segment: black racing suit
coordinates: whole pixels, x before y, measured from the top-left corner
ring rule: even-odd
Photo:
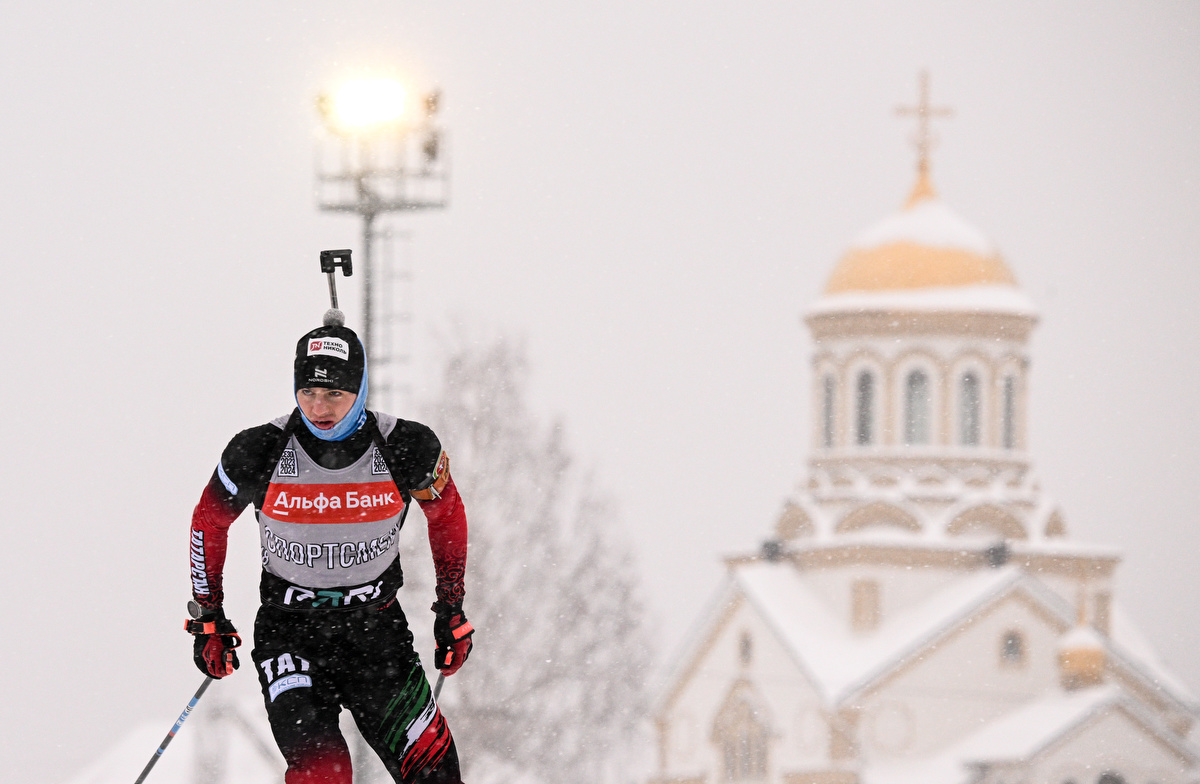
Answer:
[[[459,783],[459,761],[450,731],[436,704],[412,644],[412,635],[395,595],[403,580],[394,542],[412,497],[418,500],[429,523],[439,602],[456,605],[462,602],[467,539],[465,512],[437,437],[426,426],[371,413],[361,429],[342,442],[327,442],[314,437],[296,413],[240,433],[231,440],[192,517],[192,594],[205,610],[220,609],[227,528],[249,504],[255,507],[263,543],[262,605],[255,620],[253,659],[275,739],[288,764],[286,784],[351,784],[350,757],[337,725],[341,707],[350,710],[359,729],[397,782]]]

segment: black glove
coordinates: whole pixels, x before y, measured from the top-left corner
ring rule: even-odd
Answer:
[[[222,608],[214,611],[207,611],[197,617],[185,621],[185,630],[194,635],[194,662],[201,672],[213,678],[221,678],[231,674],[240,666],[235,649],[240,647],[242,641],[233,624],[226,618]]]
[[[474,630],[462,610],[461,604],[445,604],[436,601],[431,608],[436,614],[434,626],[434,634],[436,646],[435,657],[435,667],[447,676],[453,675],[465,662],[473,646],[472,637]]]

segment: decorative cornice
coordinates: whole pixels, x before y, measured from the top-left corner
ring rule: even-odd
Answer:
[[[832,312],[811,314],[804,318],[816,340],[845,337],[941,335],[997,338],[1026,342],[1037,321],[1037,316],[1020,314],[965,312],[947,312],[862,311],[856,312]]]
[[[991,545],[982,548],[978,543],[933,542],[914,539],[911,544],[862,541],[789,542],[780,557],[789,560],[800,570],[868,564],[921,568],[939,568],[966,571],[989,568],[993,554]],[[1079,580],[1110,579],[1121,561],[1120,556],[1114,553],[1076,553],[1041,549],[1034,545],[1012,543],[1006,551],[1007,562],[1019,566],[1031,574],[1054,574]],[[725,557],[725,564],[730,568],[760,561],[762,557],[756,554]]]

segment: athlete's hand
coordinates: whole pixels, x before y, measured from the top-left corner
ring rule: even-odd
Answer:
[[[436,614],[434,633],[436,646],[435,657],[435,667],[447,676],[454,675],[466,660],[473,646],[472,637],[474,630],[462,610],[461,604],[444,604],[436,601],[431,608]]]
[[[185,622],[185,630],[194,635],[194,661],[198,669],[203,673],[214,678],[221,678],[231,674],[240,666],[235,648],[240,647],[242,641],[232,623],[226,618],[222,608],[212,612],[207,612]]]

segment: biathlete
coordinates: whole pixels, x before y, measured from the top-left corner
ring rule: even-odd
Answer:
[[[436,575],[435,666],[446,676],[454,675],[471,651],[473,630],[462,610],[467,544],[466,514],[439,440],[427,426],[365,409],[369,380],[363,346],[354,332],[343,325],[340,311],[329,311],[324,326],[307,333],[297,344],[294,366],[295,410],[289,415],[238,433],[228,444],[194,512],[191,527],[191,591],[201,613],[185,627],[194,635],[194,662],[203,673],[219,679],[238,669],[239,634],[223,612],[222,576],[229,526],[249,504],[254,506],[260,530],[262,570],[252,655],[274,738],[287,763],[286,784],[352,784],[350,755],[337,725],[340,709],[348,708],[364,737],[398,783],[453,784],[461,781],[454,740],[429,688],[396,592],[403,582],[396,542],[411,500],[416,498],[427,520]]]

